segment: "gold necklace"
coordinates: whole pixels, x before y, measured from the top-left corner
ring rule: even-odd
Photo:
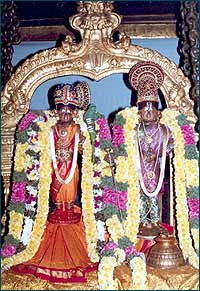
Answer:
[[[156,130],[150,135],[147,133],[144,125],[144,122],[142,122],[143,129],[144,133],[144,137],[145,141],[147,144],[151,144],[153,140],[153,137],[156,133],[160,127],[160,124],[158,123]]]
[[[72,133],[71,126],[71,124],[67,129],[64,127],[60,127],[57,125],[56,127],[55,125],[55,130],[57,134],[58,138],[57,144],[57,148],[62,149],[64,149],[68,148],[71,142]]]

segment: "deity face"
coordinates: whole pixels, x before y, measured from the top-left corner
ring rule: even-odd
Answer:
[[[77,109],[73,107],[68,106],[64,106],[60,108],[57,111],[59,119],[59,122],[62,123],[71,123],[73,122],[73,118],[75,118],[77,114]]]
[[[143,102],[142,101],[139,105],[138,104],[139,112],[141,119],[144,123],[148,123],[153,122],[158,120],[159,113],[158,106],[157,102],[147,101]]]

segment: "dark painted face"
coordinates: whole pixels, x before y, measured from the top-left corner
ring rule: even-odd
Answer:
[[[72,108],[68,106],[64,106],[62,107],[58,109],[57,109],[59,120],[62,123],[70,123],[74,120],[72,119],[75,118],[77,114],[77,110],[76,108]]]
[[[138,107],[139,107],[139,113],[141,118],[143,122],[147,123],[155,121],[159,120],[158,119],[158,112],[159,114],[158,106],[157,102],[147,101],[146,102],[142,102]]]

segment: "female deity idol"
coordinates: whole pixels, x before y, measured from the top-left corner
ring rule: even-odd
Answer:
[[[75,86],[68,84],[59,84],[54,91],[54,98],[58,119],[56,124],[51,129],[50,134],[50,148],[52,163],[52,167],[50,191],[50,199],[54,206],[54,210],[48,213],[46,226],[38,249],[34,256],[29,260],[23,263],[11,267],[12,271],[22,274],[31,274],[43,279],[53,282],[61,283],[72,282],[86,282],[85,273],[95,269],[96,265],[92,264],[88,256],[84,226],[80,208],[74,204],[78,190],[79,172],[77,160],[78,152],[82,150],[83,137],[80,127],[75,121],[79,109],[86,109],[90,100],[90,94],[88,85],[84,82],[80,82]]]
[[[136,64],[132,67],[129,73],[129,80],[132,87],[137,90],[137,104],[139,116],[139,123],[136,129],[136,145],[138,156],[136,157],[140,188],[140,226],[139,235],[144,236],[153,236],[157,235],[160,229],[159,223],[160,221],[160,210],[158,200],[159,195],[163,194],[163,181],[165,169],[166,155],[173,149],[173,142],[172,135],[169,128],[163,124],[160,124],[159,120],[161,116],[161,113],[158,109],[159,100],[158,89],[163,84],[164,75],[161,67],[154,63],[150,62],[144,62]]]

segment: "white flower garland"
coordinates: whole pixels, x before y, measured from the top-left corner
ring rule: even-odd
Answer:
[[[68,184],[72,179],[74,175],[77,162],[78,152],[79,134],[79,132],[76,132],[75,135],[75,139],[74,150],[72,164],[69,175],[67,177],[65,180],[62,179],[59,174],[56,160],[55,149],[54,138],[53,134],[53,130],[51,128],[50,135],[50,143],[51,155],[54,169],[57,180],[62,184]]]
[[[95,163],[93,165],[93,171],[99,173],[99,175],[93,176],[93,181],[92,179],[93,184],[93,190],[94,200],[98,197],[102,197],[103,192],[101,186],[100,187],[101,181],[101,176],[106,176],[108,171],[110,171],[110,167],[107,162],[103,159],[105,152],[104,150],[102,153],[102,149],[100,147],[100,128],[99,124],[95,121],[95,131],[97,132],[95,142],[99,143],[99,147],[95,146],[94,149],[94,156],[101,162]],[[100,220],[96,219],[97,237],[98,240],[104,242],[105,240],[105,222],[104,222]],[[94,209],[95,214],[102,211],[102,202],[97,204],[99,205]],[[95,186],[98,186],[98,190]]]

